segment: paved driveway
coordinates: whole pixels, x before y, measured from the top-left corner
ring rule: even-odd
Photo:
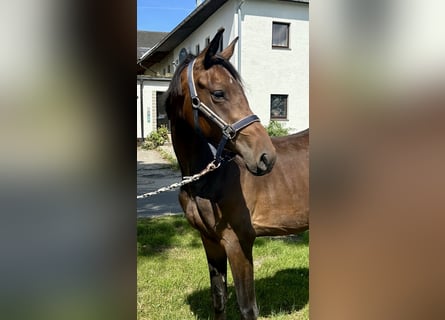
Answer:
[[[169,163],[161,157],[157,151],[151,150],[147,150],[137,149],[137,194],[139,195],[148,192],[154,191],[162,187],[181,181],[181,175],[179,171],[170,169]],[[137,217],[151,217],[176,214],[183,214],[182,209],[179,204],[178,199],[179,188],[175,190],[166,192],[143,199],[137,200]],[[165,150],[174,154],[170,146],[164,147]]]

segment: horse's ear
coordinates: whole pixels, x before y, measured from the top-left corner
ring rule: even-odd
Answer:
[[[205,69],[207,69],[211,67],[213,63],[212,62],[215,56],[218,51],[220,43],[220,40],[225,29],[223,28],[219,28],[221,29],[218,29],[217,33],[210,43],[209,45],[206,49],[204,53],[205,54],[204,61],[204,65]]]
[[[229,46],[224,49],[219,55],[223,57],[224,59],[229,60],[232,56],[233,55],[235,46],[238,40],[238,37],[236,37],[229,45]]]

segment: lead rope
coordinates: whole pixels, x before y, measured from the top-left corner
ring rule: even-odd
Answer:
[[[185,176],[181,182],[171,184],[170,186],[164,187],[152,192],[150,192],[140,195],[137,196],[137,199],[141,199],[149,197],[164,192],[168,191],[173,190],[182,186],[198,180],[203,176],[217,169],[221,164],[221,162],[220,162],[216,164],[214,160],[207,165],[207,167],[200,172],[192,176]]]

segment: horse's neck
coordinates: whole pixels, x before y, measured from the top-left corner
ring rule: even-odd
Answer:
[[[180,123],[178,123],[172,131],[172,141],[181,171],[183,176],[191,176],[203,170],[213,159],[213,157],[207,144],[195,131],[188,126]]]

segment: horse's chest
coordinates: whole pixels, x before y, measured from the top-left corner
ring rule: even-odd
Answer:
[[[215,227],[219,221],[218,206],[209,199],[202,198],[198,196],[195,197],[191,196],[185,191],[181,191],[179,197],[180,202],[186,217],[190,224],[199,231],[204,233],[210,234],[215,232]]]

